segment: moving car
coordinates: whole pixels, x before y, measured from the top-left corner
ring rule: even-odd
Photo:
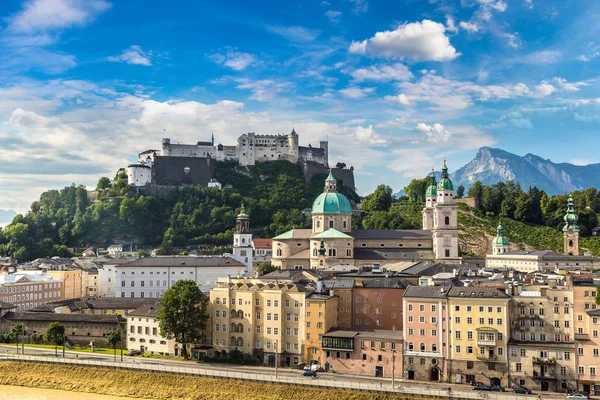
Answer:
[[[568,400],[569,399],[589,399],[589,394],[585,392],[572,392],[567,395]]]
[[[491,386],[480,383],[477,384],[477,385],[473,387],[473,390],[486,391],[492,391],[492,387]]]
[[[532,392],[531,390],[527,388],[522,386],[519,386],[512,389],[511,392],[519,394],[532,394]]]
[[[303,371],[302,375],[304,376],[317,377],[317,373],[313,371],[309,370],[304,370],[306,371]]]
[[[499,392],[505,392],[505,389],[503,387],[494,385],[490,387],[491,392],[492,391]]]

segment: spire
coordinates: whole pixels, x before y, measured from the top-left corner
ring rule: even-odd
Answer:
[[[436,197],[437,195],[437,183],[436,181],[434,168],[432,168],[430,183],[426,190],[426,197]]]
[[[214,147],[214,132],[215,131],[211,132],[211,142]]]
[[[331,165],[330,168],[329,174],[326,179],[325,182],[324,188],[324,192],[337,192],[337,181],[332,172]]]
[[[245,207],[243,202],[242,201],[240,212],[237,217],[237,220],[247,220],[249,219],[249,215],[246,212]]]
[[[438,184],[437,190],[440,191],[444,190],[453,191],[453,186],[452,182],[449,178],[448,172],[448,168],[446,164],[446,159],[444,159],[444,164],[442,170],[441,178]]]
[[[566,230],[571,229],[579,231],[579,227],[577,224],[579,218],[575,210],[572,194],[569,194],[567,209],[567,211],[564,217],[565,224],[562,231],[568,231]]]
[[[442,169],[442,178],[448,178],[448,169],[446,163],[446,159],[444,159],[444,165]]]

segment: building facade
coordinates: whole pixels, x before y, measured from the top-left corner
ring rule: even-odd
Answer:
[[[48,302],[62,300],[63,298],[63,281],[60,280],[40,271],[22,271],[17,273],[0,275],[0,300],[15,305],[18,311],[23,311],[32,309]]]

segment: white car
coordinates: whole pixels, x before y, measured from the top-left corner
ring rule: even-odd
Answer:
[[[589,395],[587,393],[579,392],[572,392],[567,395],[567,399],[589,399]]]

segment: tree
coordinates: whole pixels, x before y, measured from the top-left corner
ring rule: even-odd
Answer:
[[[408,185],[404,187],[404,192],[409,199],[414,203],[419,203],[424,202],[425,198],[426,191],[431,182],[431,178],[428,176],[422,179],[413,179]]]
[[[392,187],[385,185],[378,185],[377,189],[371,194],[365,197],[361,204],[362,209],[367,212],[378,211],[388,211],[393,201],[392,192]]]
[[[262,275],[272,272],[277,271],[279,268],[270,264],[266,262],[262,262],[257,265],[256,270]]]
[[[46,340],[50,343],[55,344],[55,356],[58,356],[57,349],[58,345],[63,344],[63,355],[64,353],[65,329],[65,327],[57,321],[53,321],[55,322],[50,323],[46,331]]]
[[[480,198],[482,197],[484,188],[482,183],[478,180],[479,181],[475,181],[468,191],[467,194],[468,197],[471,198],[475,197]]]
[[[459,185],[456,191],[455,199],[461,199],[464,195],[465,191],[465,187],[463,185]]]
[[[122,335],[120,331],[113,331],[108,334],[107,339],[107,343],[113,348],[114,354],[114,361],[116,361],[116,351],[117,345],[121,343],[122,339]]]
[[[101,177],[98,182],[96,188],[96,190],[102,190],[107,189],[111,187],[111,182],[109,178],[107,177]]]
[[[19,342],[19,338],[23,333],[24,330],[23,325],[22,323],[18,323],[12,328],[11,333],[15,340],[17,351],[18,354]]]
[[[186,344],[196,342],[202,338],[202,332],[205,328],[208,317],[207,312],[207,307],[208,299],[193,280],[181,280],[176,282],[173,286],[166,291],[161,299],[161,307],[157,314],[157,318],[159,322],[160,334],[168,339],[173,339],[182,345],[182,352],[184,359],[188,359]]]

